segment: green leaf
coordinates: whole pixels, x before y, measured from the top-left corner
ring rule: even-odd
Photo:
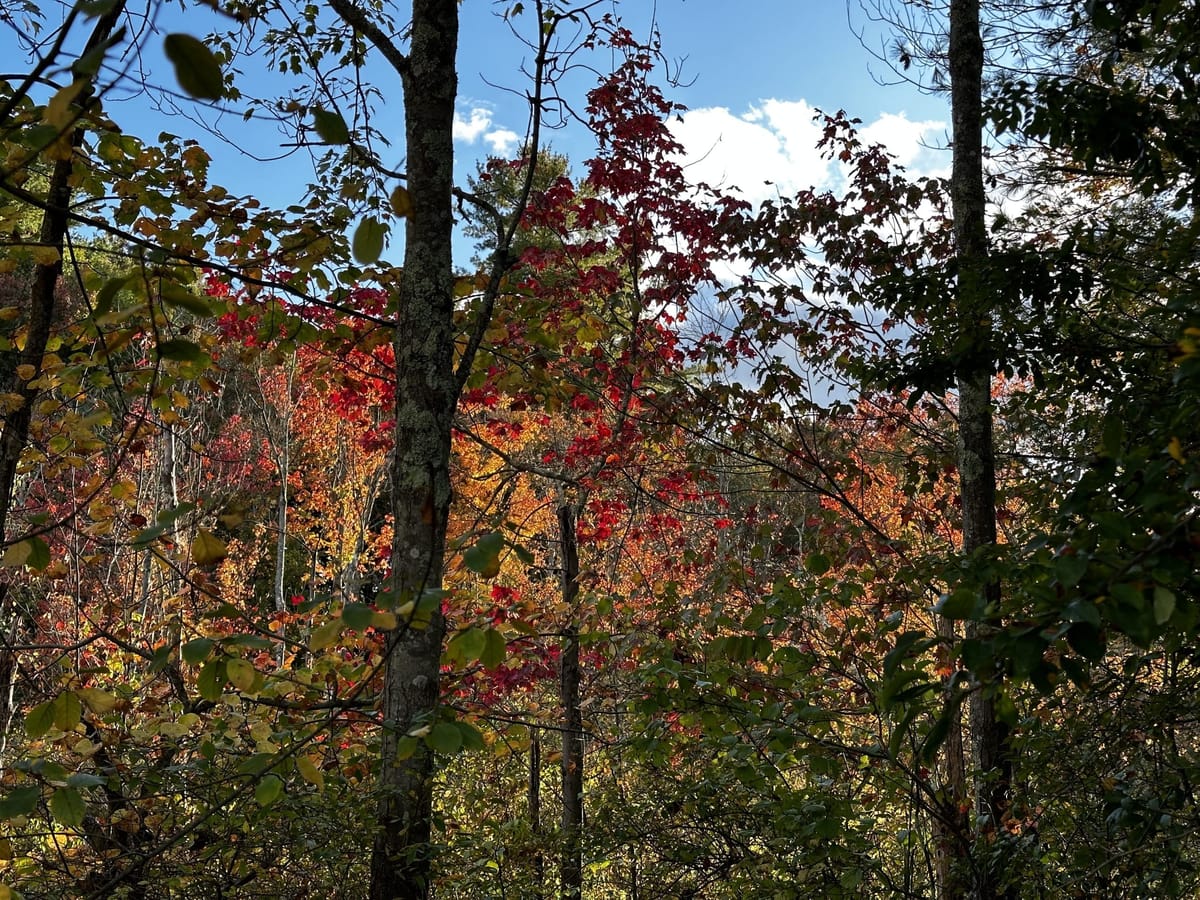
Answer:
[[[203,298],[189,291],[181,285],[171,282],[164,282],[160,289],[160,296],[166,305],[184,310],[202,318],[211,318],[214,314],[211,304]]]
[[[235,658],[226,659],[226,674],[230,683],[240,691],[251,691],[255,682],[257,674],[255,667],[246,660]]]
[[[64,787],[56,790],[52,796],[49,803],[50,812],[56,821],[63,825],[70,827],[76,827],[82,824],[86,810],[86,805],[80,793],[74,787]]]
[[[210,654],[215,644],[213,640],[206,638],[197,638],[182,645],[181,652],[183,660],[188,664],[197,665],[205,661]]]
[[[10,546],[0,560],[0,566],[9,567],[17,567],[24,566],[37,571],[42,571],[49,565],[50,559],[49,547],[43,539],[35,536],[16,543]]]
[[[486,633],[483,629],[475,628],[470,628],[458,634],[449,642],[448,655],[460,659],[465,666],[477,661],[487,646]]]
[[[952,721],[952,713],[945,712],[934,721],[926,735],[920,747],[920,758],[927,764],[931,762],[949,734]],[[953,712],[957,715],[957,706]]]
[[[377,261],[382,253],[388,231],[387,227],[373,217],[367,217],[358,225],[353,236],[352,249],[353,255],[356,261],[364,265],[370,265]]]
[[[356,631],[362,631],[372,625],[374,613],[370,606],[362,603],[346,603],[341,612],[341,617],[346,626]]]
[[[34,811],[41,796],[41,788],[35,785],[15,789],[2,799],[0,799],[0,819],[7,819],[22,815],[28,815]]]
[[[480,537],[472,547],[465,551],[463,555],[464,563],[469,569],[486,578],[493,578],[499,574],[500,566],[499,557],[504,545],[503,536],[497,532],[490,532]]]
[[[239,774],[257,775],[265,773],[272,764],[276,754],[265,752],[256,753],[242,762],[238,767]]]
[[[336,643],[341,634],[344,624],[340,618],[334,618],[312,630],[309,641],[309,649],[313,652],[318,652],[327,648]]]
[[[54,726],[60,731],[70,731],[80,724],[82,716],[82,705],[80,699],[74,692],[64,690],[53,702]]]
[[[473,725],[466,722],[460,721],[455,723],[461,735],[462,750],[480,750],[485,749],[486,745],[481,732]]]
[[[1100,611],[1094,603],[1084,600],[1074,600],[1063,610],[1063,616],[1066,621],[1087,623],[1097,628],[1101,626],[1101,618]]]
[[[1118,415],[1110,415],[1104,420],[1100,450],[1106,456],[1113,458],[1120,458],[1125,438],[1124,422]]]
[[[158,344],[158,352],[161,358],[183,362],[196,362],[209,357],[204,350],[195,343],[185,339],[171,339]]]
[[[1058,556],[1054,562],[1056,578],[1063,587],[1071,588],[1078,584],[1088,569],[1088,558],[1077,554]]]
[[[95,310],[95,315],[98,317],[110,311],[118,294],[130,280],[130,276],[124,276],[108,280],[102,287],[97,294]]]
[[[975,592],[965,589],[960,589],[942,596],[934,608],[935,612],[947,619],[960,620],[974,618],[978,613],[981,599]]]
[[[1067,633],[1067,641],[1073,650],[1089,661],[1097,662],[1103,658],[1105,651],[1105,641],[1102,632],[1094,626],[1084,622],[1074,624]]]
[[[270,805],[281,795],[284,785],[282,779],[273,774],[266,774],[258,783],[255,790],[255,800],[260,806],[265,807]]]
[[[98,715],[103,715],[115,709],[119,702],[119,698],[114,694],[95,688],[77,688],[74,693],[92,712]]]
[[[805,560],[804,564],[807,571],[811,574],[818,577],[828,572],[831,567],[831,563],[826,555],[818,552],[809,555]]]
[[[485,634],[486,640],[485,646],[478,658],[481,664],[488,669],[494,669],[502,664],[507,654],[507,643],[503,635],[495,629],[488,629]]]
[[[312,110],[316,130],[321,139],[328,144],[339,145],[348,143],[350,139],[349,129],[342,115],[335,111],[329,111],[319,107]]]
[[[224,80],[220,65],[215,56],[205,43],[190,35],[179,33],[168,34],[164,41],[164,53],[174,66],[177,81],[186,93],[197,99],[220,100],[224,94]]]
[[[219,701],[226,680],[224,660],[213,660],[203,666],[197,680],[197,688],[202,698],[214,702]]]
[[[463,736],[457,722],[437,722],[425,738],[428,746],[435,751],[446,754],[454,754],[463,747]]]
[[[77,788],[98,786],[106,783],[106,778],[90,773],[78,772],[70,775],[67,779],[67,786]]]
[[[1172,617],[1176,607],[1176,596],[1171,590],[1161,586],[1155,586],[1153,593],[1153,605],[1156,624],[1163,625]]]
[[[921,631],[909,631],[898,637],[895,645],[884,657],[883,672],[885,678],[894,674],[911,650],[915,653],[928,648],[930,644],[925,633]]]

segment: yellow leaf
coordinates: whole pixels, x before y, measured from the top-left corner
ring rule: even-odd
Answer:
[[[16,375],[22,380],[27,381],[33,379],[36,374],[36,369],[33,365],[27,364],[21,364],[16,367]]]
[[[249,662],[241,659],[229,659],[226,663],[226,672],[228,680],[241,691],[251,691],[255,680],[256,670]]]
[[[1176,437],[1172,437],[1167,448],[1169,455],[1179,463],[1184,464],[1186,460],[1180,440]]]
[[[243,523],[245,519],[246,505],[236,502],[226,506],[218,516],[218,520],[223,527],[231,530],[236,528]]]
[[[322,650],[334,644],[338,639],[342,631],[343,623],[340,617],[336,617],[314,629],[311,635],[309,643],[310,649],[315,652]]]
[[[60,254],[57,248],[49,246],[39,245],[30,248],[30,255],[35,263],[43,266],[52,265],[58,262],[60,258]]]
[[[300,756],[296,758],[296,766],[297,770],[303,779],[309,783],[315,785],[319,790],[323,791],[324,785],[324,776],[313,757],[309,756]]]
[[[390,630],[394,629],[398,626],[399,622],[397,615],[391,612],[373,612],[371,624],[374,628],[381,630]]]
[[[103,714],[113,710],[120,700],[113,694],[94,688],[82,688],[74,690],[76,694],[85,705],[93,712],[97,714]]]
[[[75,116],[71,109],[72,104],[88,83],[86,79],[82,78],[61,89],[48,101],[43,117],[46,123],[58,129],[66,128]]]
[[[212,565],[221,561],[228,555],[226,544],[206,529],[199,529],[196,538],[192,541],[191,552],[193,561],[196,565],[203,566]]]
[[[402,186],[398,186],[393,191],[390,198],[390,204],[395,215],[402,218],[410,215],[412,211],[412,205],[410,195],[406,188]]]
[[[19,567],[25,565],[32,554],[33,548],[32,544],[28,541],[21,541],[21,542],[11,545],[0,560],[0,567]]]

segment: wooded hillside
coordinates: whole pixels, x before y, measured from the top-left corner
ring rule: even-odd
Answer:
[[[692,183],[676,136],[671,34],[637,33],[615,4],[234,0],[190,6],[213,31],[178,30],[158,0],[83,0],[0,9],[13,46],[0,94],[0,898],[1159,898],[1200,894],[1200,510],[1199,8],[1176,0],[957,0],[869,5],[898,30],[892,65],[950,103],[949,175],[918,178],[860,136],[855,111],[820,113],[821,153],[839,167],[838,183],[751,204],[731,187]],[[529,54],[519,78],[530,121],[521,149],[456,182],[453,153],[460,17],[523,36]],[[220,110],[268,122],[312,162],[312,182],[283,208],[222,188]],[[547,145],[546,130],[570,123],[590,136],[591,156],[568,160]],[[131,89],[164,113],[149,131],[121,121]],[[174,136],[170,109],[211,126],[205,140]],[[140,62],[157,53],[173,70],[156,80]]]

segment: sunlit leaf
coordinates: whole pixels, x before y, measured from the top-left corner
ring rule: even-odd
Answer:
[[[319,767],[313,757],[309,756],[298,756],[295,761],[297,770],[303,779],[307,782],[314,785],[320,790],[324,790],[324,774]]]
[[[202,566],[212,565],[226,558],[228,551],[226,544],[209,531],[205,529],[198,529],[197,534],[191,545],[191,554],[193,562],[197,565]]]
[[[312,651],[317,652],[325,649],[335,644],[340,636],[345,623],[339,618],[334,618],[314,629],[309,640],[309,646]]]
[[[113,710],[119,704],[119,698],[108,692],[95,688],[78,688],[74,692],[93,713],[102,715]]]
[[[372,264],[377,261],[382,253],[388,230],[386,226],[373,217],[367,217],[361,221],[355,231],[353,238],[352,249],[355,260],[364,265]]]
[[[236,658],[231,658],[226,661],[226,675],[230,683],[240,691],[249,691],[253,689],[257,673],[253,665],[245,660]]]
[[[62,731],[70,731],[80,724],[82,717],[82,705],[79,698],[74,692],[64,691],[53,701],[54,727]]]
[[[390,198],[390,206],[397,217],[403,218],[409,216],[412,211],[412,203],[410,195],[407,189],[403,186],[398,186],[392,192]]]

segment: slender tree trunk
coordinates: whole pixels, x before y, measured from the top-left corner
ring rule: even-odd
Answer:
[[[936,896],[941,900],[951,900],[965,895],[969,888],[968,843],[971,830],[967,813],[969,808],[961,713],[957,711],[940,753],[940,778],[941,788],[938,805],[932,814],[934,876],[936,880]],[[943,643],[944,664],[949,668],[952,649],[958,638],[953,620],[938,616],[937,632]],[[947,677],[946,684],[948,691],[950,682]]]
[[[69,209],[76,152],[83,146],[83,129],[77,127],[71,141],[72,153],[69,158],[56,160],[50,175],[39,239],[40,245],[57,250],[55,261],[38,264],[35,268],[23,349],[0,353],[0,392],[21,397],[21,405],[4,417],[3,429],[0,433],[0,541],[5,540],[18,465],[27,442],[36,390],[28,386],[38,378],[56,313],[56,288],[63,271],[62,259],[69,222]],[[124,10],[124,0],[118,0],[113,7],[98,19],[84,50],[85,55],[109,39]],[[83,107],[91,102],[92,90],[89,84],[80,94],[77,102]],[[21,365],[29,365],[35,373],[32,378],[21,378],[18,373]]]
[[[390,472],[394,529],[391,586],[397,603],[416,602],[428,615],[394,631],[388,639],[384,693],[378,830],[372,851],[370,897],[374,900],[426,898],[430,892],[433,754],[423,746],[403,759],[398,752],[399,740],[412,730],[433,723],[439,701],[439,668],[444,632],[441,597],[447,521],[451,498],[449,470],[451,429],[457,391],[453,361],[452,184],[453,155],[452,128],[457,84],[455,62],[458,31],[458,0],[413,0],[409,56],[391,60],[401,75],[404,97],[408,189],[414,209],[406,221],[404,276],[399,290],[395,345],[395,448]],[[345,1],[333,4],[339,15],[357,25],[363,21],[363,9]]]
[[[984,57],[979,0],[951,0],[949,56],[953,129],[953,163],[951,183],[958,276],[959,345],[962,355],[958,363],[959,424],[958,459],[962,512],[963,552],[968,555],[996,543],[996,486],[991,385],[994,363],[990,342],[992,302],[984,269],[988,252],[986,230],[982,135],[982,77]],[[1012,773],[1007,727],[997,719],[993,694],[979,690],[971,696],[969,721],[977,779],[976,815],[984,830],[983,841],[995,840],[1008,807]],[[975,894],[982,899],[1006,895],[997,872],[986,861],[995,858],[993,853],[978,853]],[[989,619],[982,626],[970,622],[966,636],[973,637],[999,624],[1000,583],[991,583],[984,587]]]
[[[575,511],[565,502],[559,509],[559,520],[562,574],[561,581],[562,597],[570,619],[564,630],[560,662],[560,698],[563,720],[561,768],[562,790],[562,824],[563,840],[560,867],[561,897],[565,900],[578,900],[582,893],[582,840],[583,818],[583,729],[580,702],[580,656],[578,624],[575,620],[579,589],[579,571]]]
[[[9,520],[21,456],[27,444],[37,390],[29,386],[38,380],[54,320],[57,316],[56,289],[62,274],[76,153],[83,147],[83,129],[77,127],[71,141],[72,155],[56,161],[50,175],[39,237],[40,244],[58,251],[55,260],[36,265],[31,289],[24,347],[0,353],[0,392],[18,397],[21,404],[3,417],[0,427],[0,548],[7,545]],[[8,613],[0,624],[7,636],[0,654],[0,753],[6,747],[9,726],[14,709],[15,676],[19,668],[19,658],[12,646],[18,632],[15,605],[9,604],[8,585],[0,586],[0,607]],[[117,0],[110,9],[98,18],[83,51],[84,55],[99,47],[110,38],[124,12],[125,0]],[[91,102],[93,92],[90,83],[79,94],[77,102],[82,108]],[[21,366],[30,366],[35,374],[30,378],[21,378]]]
[[[533,869],[533,900],[543,900],[544,862],[541,846],[541,809],[540,794],[541,772],[541,742],[536,729],[534,728],[529,750],[530,768],[528,791],[528,810],[531,834],[534,842]]]

